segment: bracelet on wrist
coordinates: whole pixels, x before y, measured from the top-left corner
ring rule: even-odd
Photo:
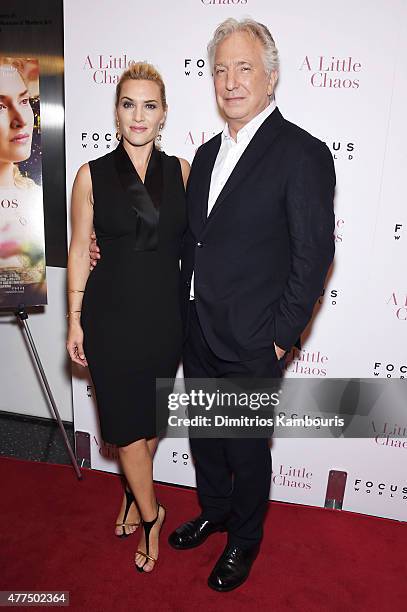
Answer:
[[[82,311],[80,310],[77,310],[73,311],[69,311],[66,316],[67,318],[71,317],[69,316],[76,313],[80,313]]]

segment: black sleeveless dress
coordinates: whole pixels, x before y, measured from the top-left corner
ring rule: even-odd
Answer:
[[[186,201],[181,169],[179,160],[153,148],[144,185],[121,142],[115,151],[89,163],[92,181],[94,205],[94,225],[102,257],[88,279],[83,299],[81,319],[84,335],[84,348],[95,390],[102,435],[105,442],[123,446],[138,439],[154,437],[157,433],[155,390],[155,378],[174,378],[181,357],[182,341],[182,327],[180,309],[180,271],[179,264],[182,238],[186,227]]]

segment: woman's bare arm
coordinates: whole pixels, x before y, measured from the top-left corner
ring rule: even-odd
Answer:
[[[78,171],[73,187],[71,210],[72,233],[68,259],[68,316],[69,326],[67,344],[67,349],[72,360],[84,366],[88,365],[83,350],[83,333],[80,323],[80,313],[82,304],[83,294],[89,274],[90,259],[89,254],[89,237],[93,229],[93,209],[92,186],[89,164],[84,164]]]
[[[190,165],[188,161],[182,158],[178,158],[180,162],[184,185],[185,189],[186,188],[188,179],[189,177],[190,169]]]

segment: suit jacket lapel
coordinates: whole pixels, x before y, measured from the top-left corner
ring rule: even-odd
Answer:
[[[268,118],[264,121],[255,134],[236,165],[218,197],[208,217],[208,222],[213,218],[222,203],[229,194],[239,185],[270,146],[277,136],[283,124],[284,120],[277,107]]]
[[[211,179],[213,169],[221,144],[221,134],[218,135],[208,143],[208,151],[206,151],[201,163],[202,165],[199,170],[200,176],[202,177],[201,190],[201,217],[204,224],[207,220],[208,201]]]

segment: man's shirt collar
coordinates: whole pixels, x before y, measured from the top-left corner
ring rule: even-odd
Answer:
[[[225,125],[222,134],[222,143],[226,140],[231,141],[231,144],[237,144],[244,139],[250,141],[260,126],[265,120],[274,111],[276,107],[276,103],[273,98],[268,106],[243,127],[239,130],[237,134],[237,138],[236,143],[232,138],[229,131],[229,127],[227,123]]]

